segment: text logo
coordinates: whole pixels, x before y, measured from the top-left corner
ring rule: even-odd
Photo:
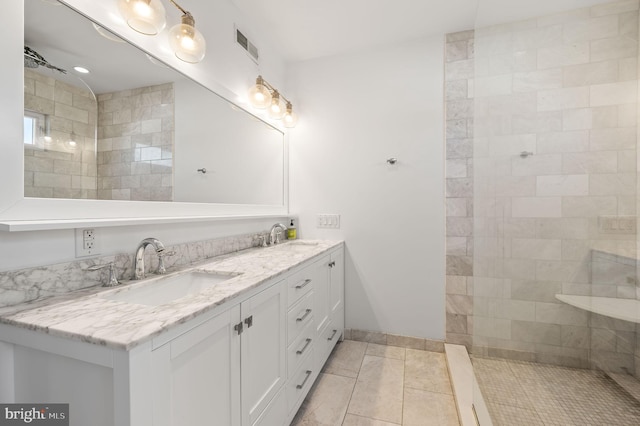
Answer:
[[[22,404],[0,404],[0,426],[30,425],[43,426],[69,426],[69,404],[62,404],[58,403],[54,404],[26,403]]]

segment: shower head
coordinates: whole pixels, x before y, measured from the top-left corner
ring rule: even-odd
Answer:
[[[25,45],[24,48],[24,67],[34,69],[40,67],[40,66],[55,70],[62,73],[66,74],[66,70],[54,66],[50,64],[39,54],[36,51]]]

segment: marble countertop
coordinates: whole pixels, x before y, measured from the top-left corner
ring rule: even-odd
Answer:
[[[96,344],[118,349],[128,350],[208,311],[224,303],[229,302],[264,283],[285,273],[300,264],[340,245],[342,241],[297,240],[266,248],[255,248],[209,259],[200,263],[160,276],[153,275],[142,281],[129,281],[115,288],[98,287],[66,294],[59,297],[31,302],[6,308],[0,309],[0,323],[7,324],[52,335]],[[187,296],[159,306],[149,306],[103,298],[106,295],[125,291],[151,284],[151,280],[159,280],[172,275],[194,270],[234,275],[232,278],[192,296]]]

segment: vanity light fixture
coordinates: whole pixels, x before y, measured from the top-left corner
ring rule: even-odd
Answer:
[[[206,42],[202,34],[195,27],[195,20],[189,11],[185,10],[173,0],[169,1],[182,12],[181,23],[172,27],[169,32],[169,43],[175,54],[180,60],[190,63],[198,63],[204,58],[206,50]]]
[[[118,6],[121,14],[129,26],[137,32],[147,35],[155,35],[162,31],[166,25],[166,14],[164,6],[160,0],[118,0]]]
[[[206,50],[206,42],[201,32],[195,28],[195,20],[192,14],[184,9],[175,0],[168,0],[183,13],[180,23],[172,27],[169,31],[169,43],[176,56],[181,60],[190,63],[198,63],[204,58]],[[136,31],[146,35],[155,35],[161,32],[166,25],[166,11],[160,0],[119,0],[118,4],[121,13],[128,25]]]
[[[259,109],[263,109],[267,108],[268,116],[273,119],[279,120],[283,120],[284,127],[290,128],[295,127],[297,120],[297,115],[293,111],[293,106],[291,102],[285,98],[282,94],[259,75],[256,79],[256,84],[250,88],[248,95],[250,104],[254,107]]]

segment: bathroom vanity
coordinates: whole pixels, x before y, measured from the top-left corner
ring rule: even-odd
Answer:
[[[289,424],[344,329],[344,251],[342,242],[312,241],[294,241],[266,248],[256,248],[218,257],[166,275],[128,283],[114,289],[96,289],[14,307],[0,313],[0,377],[13,379],[3,380],[1,392],[20,402],[51,402],[70,403],[70,424],[100,426],[219,425],[241,426]]]

